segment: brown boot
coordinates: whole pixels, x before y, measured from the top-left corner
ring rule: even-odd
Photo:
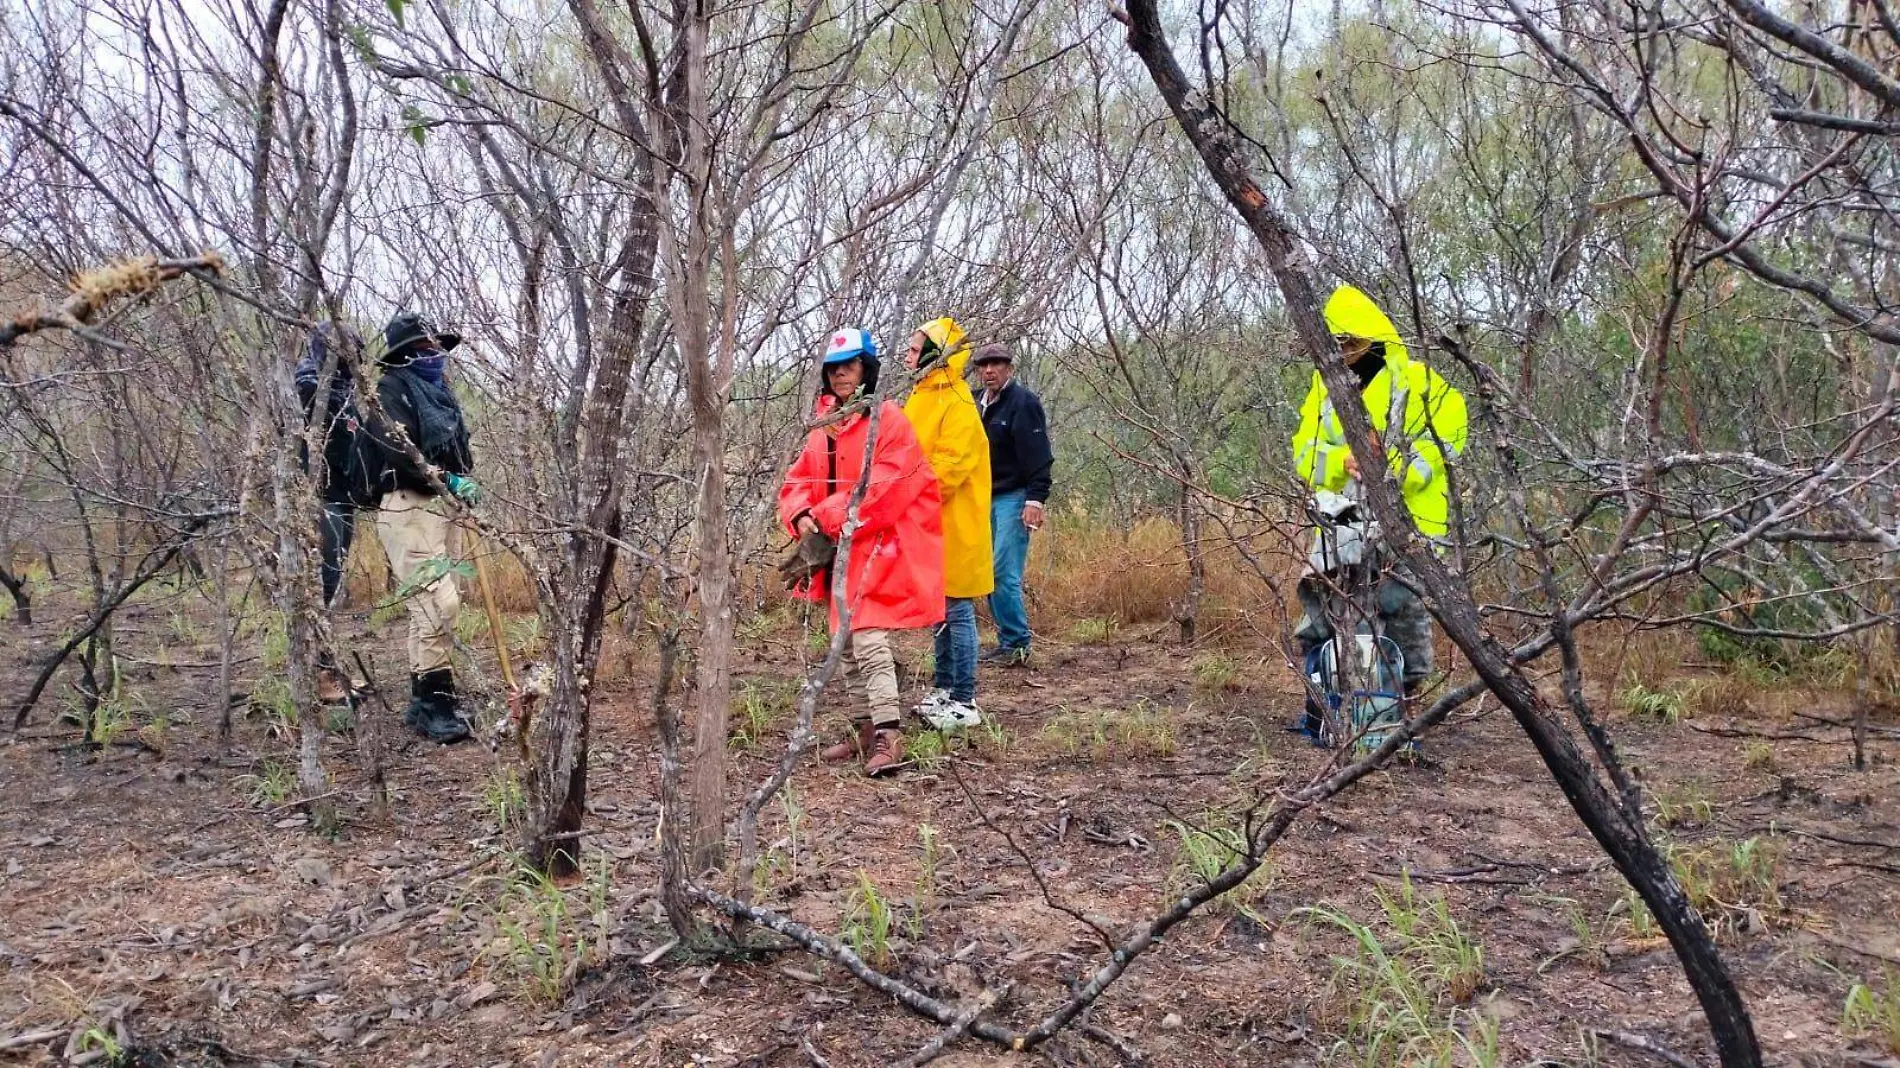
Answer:
[[[854,724],[852,734],[822,751],[821,758],[825,763],[842,763],[858,759],[871,751],[873,740],[874,726],[870,720],[862,720]]]
[[[329,705],[341,705],[349,702],[350,688],[341,672],[331,667],[319,667],[316,678],[318,703]]]
[[[867,776],[876,777],[896,772],[903,763],[903,743],[901,730],[894,726],[876,728],[868,749],[869,754],[863,769]]]

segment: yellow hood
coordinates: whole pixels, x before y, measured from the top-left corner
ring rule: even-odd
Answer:
[[[1389,363],[1409,359],[1394,323],[1363,291],[1349,285],[1337,287],[1324,306],[1324,317],[1330,331],[1335,335],[1346,334],[1386,344]]]
[[[964,329],[951,317],[942,317],[920,325],[917,329],[926,335],[945,355],[944,363],[952,368],[954,374],[961,376],[970,356],[969,349],[960,345],[966,336]]]

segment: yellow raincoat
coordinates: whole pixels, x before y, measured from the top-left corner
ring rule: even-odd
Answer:
[[[921,377],[903,408],[938,479],[942,501],[945,595],[951,598],[987,597],[994,590],[994,579],[990,519],[991,475],[988,440],[976,402],[964,375],[971,352],[960,344],[965,333],[953,318],[936,319],[919,328],[948,355]]]
[[[1462,394],[1424,364],[1411,360],[1393,323],[1364,292],[1346,285],[1333,292],[1323,311],[1328,327],[1336,335],[1344,334],[1384,343],[1385,366],[1361,391],[1372,424],[1386,447],[1391,473],[1399,480],[1405,502],[1421,532],[1429,537],[1445,537],[1449,529],[1448,460],[1463,451],[1467,440],[1467,408]],[[1317,370],[1302,408],[1300,425],[1291,442],[1297,471],[1313,489],[1343,493],[1350,481],[1344,464],[1349,454],[1343,430]],[[1387,432],[1393,413],[1402,411],[1402,431]]]

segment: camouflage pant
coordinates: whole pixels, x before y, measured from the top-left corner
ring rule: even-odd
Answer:
[[[1435,665],[1430,615],[1417,593],[1403,581],[1409,575],[1400,567],[1388,567],[1379,584],[1376,597],[1376,612],[1384,632],[1399,648],[1404,664],[1403,680],[1408,690],[1428,679]],[[1326,608],[1329,591],[1323,579],[1309,575],[1300,580],[1297,591],[1304,614],[1293,634],[1305,652],[1324,644],[1333,634]]]

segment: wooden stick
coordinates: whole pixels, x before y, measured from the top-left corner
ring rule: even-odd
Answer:
[[[479,532],[471,526],[464,526],[464,532],[472,544],[470,554],[475,566],[478,585],[491,633],[497,652],[500,671],[511,696],[518,690],[512,667],[506,639],[493,595]]]

